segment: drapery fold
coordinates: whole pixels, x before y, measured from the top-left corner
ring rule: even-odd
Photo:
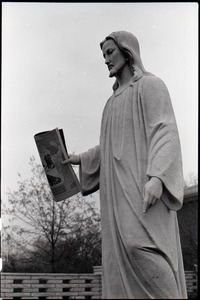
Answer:
[[[81,186],[81,192],[83,196],[93,193],[99,189],[99,184],[100,164],[100,149],[99,145],[98,145],[93,148],[92,148],[85,152],[80,154],[81,164],[79,170],[79,175]]]

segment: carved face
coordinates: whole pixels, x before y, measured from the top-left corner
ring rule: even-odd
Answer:
[[[109,39],[103,44],[102,48],[103,56],[105,59],[105,64],[107,65],[110,72],[109,77],[112,77],[118,75],[120,76],[121,73],[126,64],[126,62],[125,58],[123,54],[118,47],[114,41],[115,40]]]

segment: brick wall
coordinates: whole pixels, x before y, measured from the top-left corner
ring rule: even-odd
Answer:
[[[190,297],[190,295],[195,294],[197,295],[197,272],[193,271],[185,271],[186,283],[187,287],[188,297]]]
[[[20,273],[2,273],[1,276],[1,297],[4,299],[44,299],[101,299],[101,275],[95,274],[52,274]]]
[[[1,273],[1,295],[2,299],[12,299],[16,300],[21,299],[41,299],[39,300],[48,299],[101,299],[101,267],[94,267],[94,274],[55,274],[17,273]],[[188,295],[189,299],[191,295],[197,294],[197,273],[193,271],[187,271],[185,272]]]

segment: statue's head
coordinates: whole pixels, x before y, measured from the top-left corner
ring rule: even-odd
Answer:
[[[115,31],[117,32],[113,32],[106,37],[100,44],[101,49],[106,41],[110,39],[114,40],[115,43],[127,59],[131,69],[133,72],[134,76],[138,77],[138,78],[142,76],[142,74],[149,74],[144,68],[140,55],[140,48],[139,43],[137,39],[132,33],[124,31]]]

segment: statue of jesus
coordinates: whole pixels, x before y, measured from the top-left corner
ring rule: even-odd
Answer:
[[[141,60],[138,40],[133,34],[123,31],[110,33],[100,44],[104,59],[109,71],[109,76],[116,78],[113,88],[113,93],[106,103],[102,117],[100,141],[98,145],[79,155],[72,155],[64,163],[79,164],[81,189],[82,195],[87,195],[100,189],[102,244],[102,299],[186,299],[187,297],[182,255],[177,217],[177,212],[183,205],[183,184],[182,161],[180,144],[176,121],[169,93],[165,83],[158,77],[146,71]]]

